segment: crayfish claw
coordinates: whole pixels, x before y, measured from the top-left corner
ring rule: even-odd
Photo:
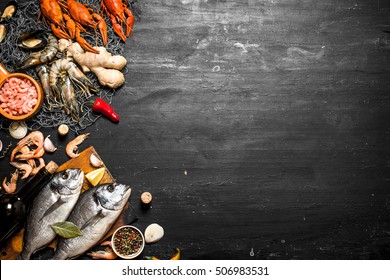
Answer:
[[[79,35],[81,34],[77,34],[79,32],[76,32],[76,41],[87,51],[97,54],[101,53],[100,52],[100,51],[91,46],[84,38]]]
[[[130,9],[126,8],[124,10],[126,15],[128,16],[126,20],[126,37],[129,37],[132,30],[132,28],[134,24],[134,16]]]

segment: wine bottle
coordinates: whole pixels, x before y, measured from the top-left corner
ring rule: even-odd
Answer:
[[[28,209],[34,199],[43,187],[48,183],[58,166],[55,162],[51,161],[45,167],[40,169],[37,174],[20,187],[21,188],[12,194],[5,194],[0,197],[0,247],[3,247],[8,239],[15,234],[21,229],[23,228],[27,215]]]

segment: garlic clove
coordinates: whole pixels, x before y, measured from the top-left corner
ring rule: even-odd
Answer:
[[[95,154],[91,154],[90,158],[90,162],[92,166],[97,168],[102,166],[103,164],[103,163]]]
[[[0,142],[0,153],[2,151],[3,145],[1,139]]]
[[[44,150],[47,152],[51,152],[51,153],[56,151],[57,149],[54,145],[52,141],[50,139],[50,135],[46,137],[44,141]]]

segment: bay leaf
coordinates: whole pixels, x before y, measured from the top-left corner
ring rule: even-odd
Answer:
[[[54,231],[60,236],[64,238],[75,238],[75,237],[83,235],[80,229],[74,224],[71,222],[65,221],[63,222],[58,222],[52,225],[51,226]]]

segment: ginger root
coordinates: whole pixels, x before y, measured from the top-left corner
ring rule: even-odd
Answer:
[[[123,73],[119,71],[123,69],[127,62],[124,56],[116,55],[112,55],[103,47],[93,47],[98,50],[99,50],[100,54],[96,54],[89,52],[85,52],[78,43],[74,43],[68,47],[68,51],[72,56],[75,61],[81,66],[84,72],[93,72],[97,77],[101,85],[110,87],[114,89],[124,84],[125,79]]]

